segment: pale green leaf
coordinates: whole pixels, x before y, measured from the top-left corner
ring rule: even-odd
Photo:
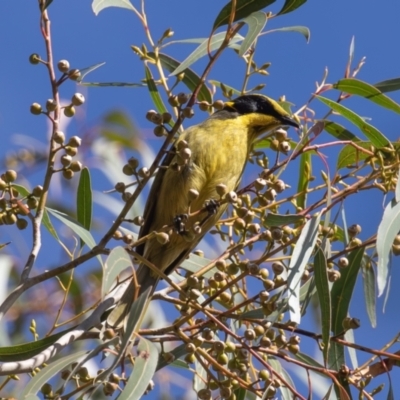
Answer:
[[[346,78],[339,81],[332,86],[336,89],[342,91],[346,93],[358,95],[365,98],[370,100],[375,103],[381,106],[397,113],[400,113],[400,105],[385,95],[378,89],[374,86],[360,80],[353,78]]]
[[[320,221],[320,214],[319,214],[312,217],[303,227],[301,233],[293,251],[289,264],[287,282],[288,287],[286,295],[288,299],[289,312],[290,316],[290,320],[298,324],[301,319],[300,294],[300,283],[306,266],[310,259],[313,250],[315,246],[318,235],[318,229]]]
[[[134,8],[130,1],[126,0],[93,0],[92,3],[92,9],[96,16],[97,15],[98,15],[101,10],[111,7],[116,7],[128,9],[132,11],[134,10]]]
[[[220,32],[220,33],[213,35],[211,39],[207,39],[198,46],[170,75],[178,75],[191,65],[201,58],[207,55],[211,52],[217,49],[221,46],[224,41],[227,32]],[[236,43],[243,40],[243,36],[237,34],[231,39],[230,43]]]
[[[259,34],[265,26],[267,22],[267,17],[265,13],[260,11],[256,11],[248,16],[243,20],[248,26],[248,31],[240,47],[239,52],[239,56],[243,56],[246,53],[256,40]]]
[[[396,235],[398,235],[400,227],[400,203],[393,199],[386,207],[381,221],[378,228],[376,246],[378,256],[377,271],[377,279],[378,297],[382,295],[388,282],[389,270],[389,263],[392,245]]]
[[[389,145],[389,140],[377,129],[373,126],[368,123],[361,117],[351,110],[336,102],[324,97],[320,96],[316,96],[320,101],[324,103],[328,106],[334,111],[340,114],[351,122],[359,128],[371,142],[375,147],[380,148]]]
[[[268,34],[276,32],[296,32],[302,34],[305,38],[307,42],[308,43],[310,39],[310,35],[311,35],[309,28],[308,28],[304,26],[291,26],[287,27],[284,27],[271,30],[265,32],[264,34]]]

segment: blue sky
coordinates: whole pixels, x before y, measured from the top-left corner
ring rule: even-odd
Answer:
[[[355,51],[354,66],[364,55],[367,61],[358,78],[371,83],[400,76],[399,25],[400,4],[397,0],[373,1],[338,0],[334,1],[310,0],[296,12],[268,21],[266,30],[295,25],[307,26],[311,32],[311,41],[307,44],[303,36],[297,33],[272,33],[260,39],[256,56],[256,63],[272,62],[269,76],[254,80],[254,84],[262,82],[268,86],[262,92],[274,98],[284,95],[295,105],[294,110],[308,100],[315,88],[315,81],[320,81],[327,66],[329,73],[327,82],[334,83],[343,76],[348,57],[350,42],[355,36]],[[102,62],[107,64],[88,76],[87,81],[106,82],[139,82],[144,76],[142,64],[130,48],[131,44],[139,46],[146,41],[142,28],[134,14],[124,9],[110,8],[94,16],[90,1],[72,0],[55,0],[49,9],[52,25],[55,60],[68,59],[73,67],[82,68]],[[14,134],[26,135],[38,143],[45,143],[47,126],[44,118],[29,114],[29,105],[35,101],[44,104],[51,94],[44,67],[29,65],[28,58],[31,53],[44,54],[43,42],[39,29],[39,18],[36,1],[13,0],[0,2],[0,49],[3,59],[0,70],[0,157],[10,149],[21,148],[15,143]],[[155,149],[162,143],[152,135],[152,127],[144,118],[145,112],[153,106],[145,88],[108,87],[82,89],[87,99],[84,112],[67,127],[68,135],[78,134],[98,122],[105,113],[113,109],[122,109],[130,115],[148,144]],[[175,40],[208,36],[216,15],[226,1],[198,1],[172,0],[146,3],[148,20],[155,40],[168,28],[173,28]],[[378,317],[379,339],[374,330],[369,329],[362,298],[362,290],[359,284],[357,291],[361,302],[352,306],[363,320],[363,337],[357,337],[361,343],[375,347],[383,346],[393,335],[393,321],[398,321],[396,292],[391,294],[385,314]],[[352,99],[344,104],[366,117],[392,141],[400,137],[399,116],[362,99]],[[373,196],[367,200],[350,202],[346,213],[357,222],[367,215],[364,238],[373,233],[382,214],[382,196]],[[236,87],[240,87],[244,66],[233,52],[229,52],[220,59],[210,77]],[[0,227],[0,243],[20,238],[24,241],[8,251],[28,251],[31,239],[16,232],[5,232],[4,227]],[[182,61],[193,49],[193,45],[181,44],[165,48],[169,54]],[[41,173],[24,170],[20,175],[34,180],[34,184],[40,184]],[[71,82],[62,87],[62,96],[68,99],[77,89]],[[92,184],[102,191],[111,186],[98,179]],[[323,116],[327,110],[325,106],[313,103],[318,116]],[[200,74],[205,64],[204,58],[191,67]],[[388,94],[400,103],[400,91]],[[278,11],[284,2],[278,1],[270,10]],[[67,207],[72,207],[73,200],[65,199]],[[204,118],[200,112],[192,121]],[[394,271],[393,282],[400,275]],[[157,398],[155,393],[147,398]]]

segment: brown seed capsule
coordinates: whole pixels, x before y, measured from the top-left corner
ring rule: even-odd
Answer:
[[[276,275],[279,275],[283,273],[284,269],[284,267],[282,263],[278,261],[279,262],[276,262],[272,263],[272,269]]]
[[[123,167],[122,171],[125,175],[130,176],[134,175],[135,171],[134,170],[129,164],[125,164]]]
[[[281,180],[276,180],[278,181],[274,182],[273,187],[277,193],[282,193],[286,188],[286,184]]]
[[[121,182],[117,182],[115,186],[114,187],[117,192],[122,193],[125,191],[126,187],[125,183]]]
[[[279,146],[279,150],[284,153],[287,154],[291,149],[290,143],[286,141],[281,141],[283,142],[280,142]]]
[[[216,101],[211,105],[217,110],[222,110],[224,108],[225,104],[222,100],[218,100]]]
[[[286,141],[287,139],[287,131],[281,128],[279,129],[277,129],[274,133],[276,138],[279,142]]]
[[[226,194],[226,198],[229,203],[236,203],[238,201],[238,197],[236,193],[237,192],[232,191]]]
[[[74,175],[74,172],[70,169],[64,169],[62,173],[64,178],[68,180],[72,179]]]
[[[54,99],[48,99],[46,102],[46,109],[48,112],[52,112],[53,111],[57,108],[57,104]]]
[[[219,184],[216,186],[216,190],[217,194],[221,197],[224,196],[227,192],[227,186],[224,184]]]
[[[55,133],[54,131],[53,140],[58,144],[64,144],[65,140],[65,134],[61,131],[56,131]]]
[[[194,115],[194,111],[192,107],[185,107],[182,111],[183,115],[185,118],[189,118],[189,119],[193,117]]]
[[[341,275],[339,271],[333,270],[328,270],[328,279],[330,282],[334,282],[340,279]]]

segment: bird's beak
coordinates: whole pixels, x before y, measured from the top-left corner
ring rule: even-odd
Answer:
[[[294,126],[292,127],[298,128],[300,127],[299,123],[292,118],[288,116],[284,116],[282,117],[281,118],[281,122],[285,125]]]

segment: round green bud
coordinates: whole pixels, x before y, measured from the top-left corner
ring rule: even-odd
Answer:
[[[65,141],[65,134],[61,131],[55,131],[53,135],[53,140],[58,144],[63,145]]]
[[[123,167],[122,171],[125,175],[130,176],[134,175],[134,170],[129,164],[125,164]]]
[[[73,80],[74,81],[79,80],[81,76],[81,74],[79,70],[77,69],[73,69],[69,71],[68,75],[69,79]]]
[[[70,164],[69,168],[74,172],[79,172],[81,171],[83,167],[81,162],[79,161],[74,161]]]
[[[20,218],[18,220],[17,218],[16,225],[19,230],[23,230],[27,228],[28,224],[28,221],[26,219]]]
[[[34,53],[29,56],[29,61],[32,65],[36,65],[39,64],[40,60],[41,60],[40,56],[36,53]]]
[[[53,111],[57,108],[57,104],[55,100],[53,99],[48,99],[46,102],[46,109],[48,112],[52,112]]]
[[[80,93],[76,93],[72,96],[71,101],[71,103],[75,106],[79,106],[84,104],[85,100],[85,97]]]
[[[68,146],[75,148],[81,147],[80,146],[82,142],[82,139],[80,137],[76,136],[73,136],[69,139]]]
[[[42,112],[42,108],[40,104],[38,103],[33,103],[30,107],[30,112],[34,115],[40,115]]]
[[[13,170],[7,170],[4,174],[4,180],[9,183],[14,182],[17,178],[17,172]]]
[[[34,187],[32,191],[32,195],[36,197],[40,197],[42,195],[43,191],[43,187],[40,185],[38,185]]]
[[[60,72],[65,73],[70,69],[70,63],[66,60],[60,60],[57,64],[58,69]]]
[[[73,117],[75,115],[76,111],[74,106],[70,105],[68,106],[66,106],[63,110],[64,115],[69,118]]]
[[[72,157],[66,154],[65,154],[61,156],[60,160],[61,164],[65,167],[67,167],[71,164],[72,160]]]
[[[65,149],[64,148],[66,154],[72,157],[74,157],[77,153],[78,151],[76,147],[66,146]]]
[[[63,170],[63,177],[68,180],[72,179],[74,175],[74,172],[70,169],[65,169],[67,170]]]

